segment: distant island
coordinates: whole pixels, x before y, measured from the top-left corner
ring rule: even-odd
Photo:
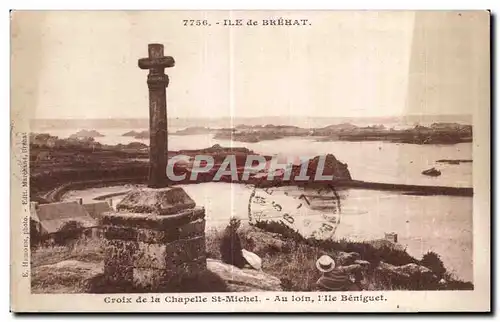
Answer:
[[[412,128],[397,130],[392,128],[388,129],[383,125],[362,127],[352,127],[348,129],[341,129],[329,127],[314,131],[313,135],[318,135],[325,136],[319,141],[386,141],[396,143],[421,144],[453,144],[465,142],[472,142],[472,126],[455,123],[432,123],[429,127],[417,125]]]
[[[402,129],[388,128],[383,124],[367,126],[359,126],[349,123],[341,123],[318,128],[302,128],[297,126],[268,124],[264,125],[248,125],[242,124],[228,128],[214,128],[199,126],[188,127],[169,134],[170,135],[193,135],[214,134],[214,139],[240,142],[255,143],[268,140],[276,140],[288,137],[306,137],[313,138],[319,142],[344,141],[383,141],[395,143],[420,144],[453,144],[465,142],[472,142],[473,131],[472,126],[458,123],[434,123],[429,126],[416,125],[411,128]],[[104,136],[95,130],[82,130],[74,134],[69,138],[91,138]],[[149,139],[150,135],[148,130],[140,131],[131,130],[121,135],[138,139]],[[452,164],[457,162],[451,161]]]
[[[71,135],[70,138],[76,139],[83,138],[87,138],[104,137],[104,135],[94,130],[81,130],[76,133]]]
[[[342,141],[384,141],[396,143],[423,144],[454,144],[464,142],[472,142],[472,126],[456,123],[434,123],[429,126],[416,125],[412,128],[402,129],[387,128],[382,124],[362,127],[349,123],[341,123],[319,128],[302,128],[297,126],[268,124],[264,125],[249,125],[241,124],[231,128],[213,128],[197,126],[185,128],[169,134],[174,135],[191,135],[214,134],[214,139],[240,142],[255,143],[268,140],[275,140],[290,137],[309,137],[314,138],[319,142]],[[140,139],[149,139],[149,131],[130,131],[121,135]]]
[[[315,137],[317,141],[325,142],[334,141],[385,141],[397,143],[422,144],[454,144],[464,142],[472,142],[472,126],[455,123],[434,123],[428,127],[419,125],[414,126],[413,128],[397,130],[393,128],[388,129],[383,125],[377,125],[362,127],[357,126],[350,123],[343,123],[320,128],[302,128],[295,126],[274,125],[270,124],[263,126],[252,126],[240,125],[231,129],[223,129],[215,132],[214,139],[225,139],[234,141],[254,143],[266,140],[274,140],[292,136],[307,137]]]
[[[133,130],[122,134],[122,136],[129,137],[133,137],[136,139],[149,139],[150,135],[148,130],[141,131],[139,132]]]
[[[470,159],[441,159],[436,161],[438,163],[456,164],[465,163],[471,163],[474,161]]]
[[[432,115],[414,114],[416,115],[392,116],[349,117],[301,116],[295,116],[291,115],[279,116],[239,117],[229,116],[217,118],[191,117],[174,117],[168,118],[168,123],[169,127],[181,128],[196,127],[207,127],[212,129],[233,127],[233,124],[259,125],[266,124],[271,124],[294,125],[301,127],[312,127],[317,128],[333,124],[347,123],[358,124],[429,124],[433,122],[440,123],[449,123],[456,122],[464,124],[472,124],[472,115],[460,115],[452,114]],[[53,129],[73,129],[77,128],[98,129],[104,128],[127,129],[145,129],[149,128],[149,118],[111,118],[97,119],[86,118],[82,119],[30,119],[30,128],[37,132],[49,132]]]
[[[205,127],[198,126],[194,126],[192,127],[188,127],[182,130],[179,130],[169,134],[176,135],[192,135],[207,134],[214,133],[218,130]]]
[[[310,129],[304,129],[296,126],[280,125],[272,125],[274,124],[250,126],[242,124],[230,129],[224,129],[217,131],[214,137],[216,139],[223,139],[242,142],[247,142],[254,143],[266,140],[272,140],[281,139],[288,136],[308,136],[312,133]]]

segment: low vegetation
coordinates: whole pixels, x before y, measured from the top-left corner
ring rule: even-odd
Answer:
[[[316,261],[320,256],[325,254],[334,257],[340,252],[355,252],[360,254],[362,260],[370,261],[370,266],[362,281],[363,289],[368,290],[395,290],[399,289],[420,290],[435,290],[439,289],[468,290],[473,289],[473,284],[459,280],[446,271],[443,263],[437,254],[430,252],[426,254],[419,260],[411,256],[404,250],[387,246],[376,247],[369,243],[344,240],[324,240],[306,239],[298,232],[279,222],[260,221],[255,224],[256,227],[267,232],[278,234],[286,244],[278,250],[271,246],[260,248],[258,255],[262,257],[264,271],[281,279],[284,289],[292,291],[316,291],[316,282],[320,275],[315,266]],[[429,283],[424,277],[411,281],[403,280],[393,276],[390,277],[374,269],[380,262],[398,266],[412,263],[424,266],[430,269],[439,279],[443,278],[447,281],[445,285],[439,284],[434,281]],[[220,258],[219,247],[223,232],[213,229],[207,232],[207,252],[210,258]],[[254,251],[255,247],[249,239],[245,238],[252,227],[247,226],[240,229],[240,234],[243,248]]]
[[[432,252],[425,254],[421,260],[412,257],[404,250],[387,247],[378,248],[368,243],[343,240],[337,241],[321,241],[305,238],[285,225],[274,222],[257,222],[256,227],[242,226],[239,231],[243,248],[257,253],[262,259],[264,272],[280,278],[284,291],[316,291],[316,281],[321,275],[315,267],[315,262],[321,255],[326,254],[335,258],[339,252],[357,252],[362,259],[371,263],[364,276],[361,284],[364,290],[435,290],[439,289],[468,290],[473,289],[473,283],[460,281],[449,274],[438,255]],[[103,248],[104,240],[100,238],[83,238],[63,246],[40,245],[32,251],[32,290],[36,293],[73,293],[84,292],[101,293],[110,291],[102,281],[102,272],[104,257]],[[175,281],[167,283],[164,290],[160,289],[154,291],[183,292],[217,291],[222,292],[227,290],[223,280],[208,272],[202,276],[185,276]],[[439,278],[446,279],[446,284],[431,282],[422,277],[410,281],[386,274],[374,268],[381,262],[398,266],[413,263],[428,267]],[[221,259],[220,248],[224,230],[208,229],[206,233],[206,249],[208,258]],[[279,239],[282,246],[278,248],[271,245],[255,245],[255,239],[248,238],[253,231],[265,234],[272,238]],[[121,289],[112,290],[116,292],[145,292],[123,284]],[[64,272],[57,270],[57,263],[64,262],[69,263]],[[196,285],[197,289],[185,289],[184,285]],[[74,261],[79,264],[72,267],[68,261]],[[192,278],[204,282],[202,283],[192,283]]]

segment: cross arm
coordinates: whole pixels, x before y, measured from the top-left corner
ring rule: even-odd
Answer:
[[[139,68],[144,69],[160,68],[164,68],[173,67],[175,64],[174,58],[170,56],[164,56],[166,57],[150,58],[143,58],[138,60],[138,64]]]

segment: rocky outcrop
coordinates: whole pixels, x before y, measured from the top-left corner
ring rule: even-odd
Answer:
[[[457,123],[446,123],[440,122],[442,123],[435,123],[431,124],[430,128],[436,131],[454,131],[464,133],[466,133],[472,137],[473,129],[472,125],[463,124]]]
[[[260,256],[264,256],[266,254],[277,252],[290,252],[290,248],[288,247],[286,242],[279,238],[279,234],[265,232],[254,228],[252,228],[244,234],[245,248],[255,253]]]
[[[423,171],[422,172],[423,175],[432,176],[434,177],[439,176],[441,175],[441,171],[440,171],[433,167],[433,168],[428,169]]]
[[[462,142],[472,142],[472,126],[453,123],[435,123],[428,127],[418,125],[413,128],[397,130],[392,128],[387,130],[383,125],[379,125],[363,127],[358,127],[350,124],[326,127],[321,129],[314,129],[312,135],[322,137],[318,141],[385,141],[397,143],[422,144],[454,144]]]
[[[254,155],[255,153],[247,148],[243,147],[224,147],[219,144],[214,144],[213,146],[206,148],[202,149],[190,150],[179,150],[178,153],[182,155],[194,155],[203,153],[212,155],[213,154],[224,154],[224,156],[228,154],[232,154],[239,153]]]
[[[355,264],[356,260],[360,260],[360,254],[355,252],[348,252],[350,253],[343,252],[339,252],[335,258],[336,265],[341,266],[346,266],[350,265]]]
[[[224,129],[217,131],[214,137],[216,139],[224,139],[242,142],[254,143],[266,140],[275,140],[290,136],[308,136],[312,130],[302,128],[295,126],[268,124],[264,126],[260,125],[251,126],[245,125],[239,125],[234,129]]]
[[[248,132],[239,133],[237,132],[233,133],[223,132],[219,132],[215,134],[214,139],[225,140],[229,140],[241,142],[251,143],[255,143],[266,140],[273,140],[280,139],[284,137],[282,134],[276,133],[270,133]]]
[[[279,278],[263,272],[248,268],[240,269],[232,265],[226,264],[218,260],[211,259],[207,259],[207,269],[218,276],[225,281],[230,292],[235,292],[282,291],[281,282]]]
[[[433,273],[429,268],[413,263],[408,264],[399,266],[392,265],[384,262],[380,262],[377,268],[377,270],[386,272],[390,274],[396,275],[409,278],[413,277],[416,275],[428,275],[432,277]]]
[[[396,288],[413,289],[430,289],[430,287],[437,287],[439,279],[429,268],[413,263],[400,266],[392,265],[381,261],[374,271],[389,284],[387,285],[392,285]]]
[[[310,160],[306,161],[307,165],[307,174],[311,181],[315,179],[317,171],[319,170],[318,166],[324,159],[324,164],[323,171],[317,175],[329,176],[333,176],[333,180],[337,180],[348,181],[352,180],[351,175],[348,169],[348,165],[339,161],[335,156],[331,154],[327,154],[326,156],[317,156]],[[292,166],[292,178],[299,176],[300,172],[301,166]]]
[[[348,123],[342,123],[340,124],[336,124],[327,126],[322,128],[318,128],[313,130],[312,135],[317,136],[332,136],[340,133],[352,131],[353,131],[359,128],[355,125]]]
[[[423,275],[433,275],[433,272],[428,268],[424,266],[413,263],[411,263],[398,267],[398,270],[403,273],[410,275],[422,274]]]

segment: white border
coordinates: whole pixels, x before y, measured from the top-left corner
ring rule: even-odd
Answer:
[[[25,9],[68,9],[72,10],[83,9],[205,9],[344,9],[416,9],[421,10],[428,9],[490,9],[496,14],[500,13],[499,1],[486,1],[482,0],[468,1],[450,1],[446,2],[433,0],[407,1],[385,1],[355,0],[334,2],[321,0],[311,0],[303,1],[291,0],[281,3],[273,3],[268,0],[226,1],[192,1],[184,0],[177,3],[166,4],[162,1],[143,0],[139,1],[107,1],[99,0],[59,1],[54,0],[45,2],[35,1],[3,1],[2,22],[0,26],[0,34],[4,39],[4,45],[10,42],[8,8]],[[4,169],[1,173],[0,182],[2,184],[1,203],[5,208],[2,218],[5,231],[2,235],[4,245],[8,245],[10,241],[9,226],[9,206],[10,202],[9,189],[9,183],[10,175],[7,177],[8,159],[7,149],[10,145],[8,128],[10,117],[9,108],[9,94],[10,74],[4,73],[1,97],[4,99],[4,108],[0,109],[0,113],[4,113],[1,118],[5,123],[5,127],[0,137],[5,155],[1,160]],[[2,272],[4,291],[2,298],[4,303],[9,303],[9,296],[9,270],[6,263],[10,261],[10,257],[3,261]],[[8,45],[6,50],[2,51],[2,60],[5,64],[5,70],[9,70],[10,50]],[[94,320],[104,320],[104,317],[88,316]],[[492,91],[497,92],[499,86],[496,82]],[[433,317],[425,316],[426,320],[441,317]],[[496,32],[494,32],[495,40],[498,41]],[[8,252],[3,252],[4,256],[9,256]],[[14,318],[10,313],[7,319]],[[267,320],[267,318],[257,317],[261,320]],[[494,250],[499,248],[496,242]],[[494,199],[499,197],[495,192]],[[167,319],[174,319],[173,315]],[[4,307],[3,312],[8,312]],[[499,121],[496,115],[495,121]]]
[[[442,10],[458,9],[462,10],[473,9],[490,9],[496,3],[493,1],[482,0],[468,1],[455,1],[451,2],[426,0],[416,1],[399,1],[381,0],[377,1],[361,0],[340,1],[336,2],[320,0],[311,0],[305,1],[291,0],[283,2],[265,0],[223,1],[199,1],[187,0],[179,1],[175,3],[155,0],[131,1],[111,1],[91,0],[69,1],[47,0],[42,2],[34,0],[11,1],[13,6],[10,8],[22,9],[51,9],[55,10],[68,9],[104,9],[108,10],[119,9],[138,9],[142,10],[147,9],[191,9],[195,10],[220,9],[306,9],[310,10],[319,9],[324,9],[347,10],[353,9],[360,10],[382,10],[386,9],[405,10]]]

